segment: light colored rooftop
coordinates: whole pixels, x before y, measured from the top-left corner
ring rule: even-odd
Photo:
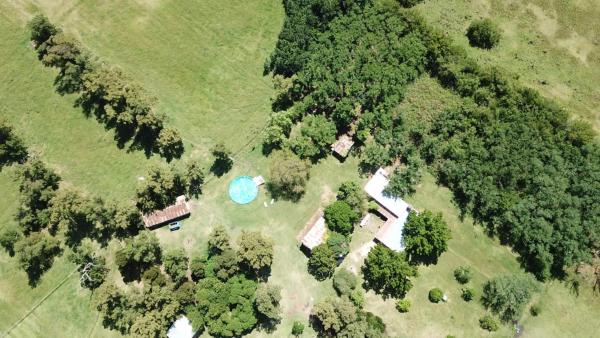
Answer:
[[[323,212],[320,208],[311,218],[304,228],[300,234],[298,238],[304,246],[310,250],[319,245],[323,243],[327,229],[325,224],[325,220],[323,216]]]
[[[385,223],[379,229],[375,237],[376,239],[387,247],[395,251],[403,251],[404,247],[402,243],[402,231],[412,207],[400,198],[395,198],[387,195],[383,192],[389,183],[388,173],[380,167],[367,183],[364,188],[368,195],[376,201],[381,206],[380,211],[387,219]]]
[[[399,218],[408,212],[412,208],[405,201],[400,198],[395,198],[384,194],[384,190],[389,183],[388,174],[380,167],[367,183],[364,188],[367,194],[371,197],[378,203],[394,215]]]
[[[408,216],[408,211],[402,217],[398,218],[392,218],[387,220],[380,228],[375,237],[376,239],[390,249],[399,252],[404,250],[404,246],[402,242],[402,231],[405,223]]]
[[[354,142],[351,137],[346,134],[342,135],[342,137],[341,135],[331,147],[332,151],[333,151],[343,157],[346,157],[354,144]]]
[[[182,316],[174,322],[172,326],[168,329],[167,336],[169,338],[192,338],[194,334],[192,326],[189,320],[186,316]]]

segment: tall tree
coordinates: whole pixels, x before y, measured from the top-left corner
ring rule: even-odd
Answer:
[[[188,268],[188,264],[189,260],[185,253],[184,249],[177,249],[172,251],[168,251],[162,255],[162,261],[166,271],[171,277],[174,282],[179,285],[188,280],[187,274]]]
[[[30,33],[30,40],[34,42],[37,48],[43,43],[47,41],[50,37],[59,32],[59,29],[52,24],[45,15],[41,14],[37,14],[29,21],[28,26]]]
[[[185,176],[185,180],[187,184],[187,191],[188,195],[192,196],[197,197],[202,193],[202,187],[204,183],[205,176],[204,173],[204,169],[201,165],[199,161],[195,160],[191,160],[186,163]]]
[[[58,239],[42,232],[34,232],[19,240],[15,245],[15,253],[20,265],[28,274],[30,285],[36,285],[43,273],[49,269],[53,264],[54,258],[61,252],[60,243]]]
[[[20,162],[25,161],[28,155],[27,150],[23,142],[14,132],[13,128],[4,120],[0,118],[0,171],[3,166],[15,162]]]
[[[311,274],[318,280],[323,280],[328,278],[332,276],[334,272],[337,265],[336,257],[335,257],[333,252],[326,244],[322,244],[312,249],[310,257],[308,261],[308,269]]]
[[[441,213],[435,214],[428,210],[419,213],[411,212],[402,230],[402,240],[405,247],[405,251],[408,255],[411,262],[427,264],[435,264],[442,253],[447,250],[447,243],[451,236],[450,231],[442,217]]]
[[[216,176],[221,176],[226,173],[232,168],[233,164],[232,154],[230,150],[226,147],[224,143],[219,143],[211,148],[211,152],[214,158],[214,161],[210,169]]]
[[[326,207],[324,211],[324,217],[328,228],[332,230],[340,233],[344,235],[348,235],[351,234],[354,228],[354,224],[358,221],[359,216],[357,212],[351,208],[349,204],[344,201],[335,201],[335,202]]]
[[[334,336],[350,324],[354,322],[358,319],[357,310],[354,305],[346,298],[339,298],[327,298],[315,305],[312,310],[312,314],[321,326],[322,330]]]
[[[268,283],[260,284],[256,292],[255,306],[257,311],[262,317],[263,322],[268,328],[272,329],[275,324],[278,323],[281,318],[281,310],[280,306],[281,296],[281,287]]]
[[[417,277],[417,268],[410,265],[407,261],[404,253],[398,253],[380,244],[370,251],[363,265],[362,270],[366,287],[386,297],[403,298],[412,287],[411,277]]]
[[[51,199],[53,198],[60,182],[60,177],[52,170],[47,168],[41,160],[33,159],[18,168],[17,174],[20,182],[19,187],[21,195],[19,207],[15,217],[25,234],[45,228],[49,222],[49,207]]]
[[[156,146],[158,153],[168,161],[168,162],[175,158],[180,158],[184,151],[184,147],[182,139],[179,132],[176,129],[167,127],[161,130],[158,138],[156,142]]]
[[[209,254],[213,255],[218,254],[226,250],[231,250],[230,237],[227,231],[223,225],[216,225],[212,231],[209,236],[208,241]]]
[[[270,191],[274,196],[292,200],[299,200],[304,193],[309,176],[309,171],[310,167],[308,163],[299,158],[289,150],[275,151],[271,156],[269,175],[269,181],[268,186]]]
[[[149,212],[157,209],[161,209],[175,202],[177,196],[184,194],[186,192],[184,179],[179,173],[172,169],[164,166],[160,166],[152,165],[148,170],[147,175],[137,188],[137,207],[144,212]]]
[[[239,241],[239,247],[238,251],[240,258],[240,263],[254,274],[259,275],[266,272],[265,270],[269,270],[273,260],[273,240],[266,238],[259,232],[242,231],[238,241]]]

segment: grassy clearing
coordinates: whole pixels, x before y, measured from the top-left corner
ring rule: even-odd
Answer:
[[[597,85],[600,81],[600,4],[594,0],[568,1],[548,0],[503,1],[499,0],[428,0],[416,7],[430,23],[447,33],[459,44],[465,47],[468,51],[480,64],[498,66],[506,69],[520,78],[523,83],[538,90],[546,96],[557,99],[563,106],[577,116],[586,119],[592,123],[596,129],[600,131],[600,111],[598,107],[600,100],[600,91]],[[488,17],[499,24],[503,32],[500,44],[490,51],[470,47],[464,34],[471,20]]]
[[[238,174],[267,175],[268,161],[261,153],[255,137],[266,121],[272,91],[268,80],[262,76],[262,63],[273,47],[282,19],[282,8],[277,1],[178,1],[126,2],[106,1],[101,3],[37,1],[38,9],[26,0],[0,4],[0,77],[7,80],[0,82],[0,114],[10,120],[25,140],[71,184],[96,194],[118,198],[131,198],[138,176],[143,175],[149,161],[140,153],[128,153],[117,148],[110,132],[72,107],[73,97],[61,97],[52,89],[53,72],[40,64],[28,44],[23,25],[29,14],[40,9],[68,31],[76,35],[102,59],[122,67],[159,98],[161,108],[185,137],[187,156],[203,158],[212,144],[222,141],[237,151],[233,170],[222,178],[209,180],[202,197],[194,202],[193,215],[178,233],[159,228],[157,234],[165,249],[184,247],[191,256],[204,253],[207,235],[215,224],[223,224],[231,230],[234,237],[242,230],[262,230],[276,242],[271,281],[283,287],[283,320],[272,337],[288,337],[294,320],[306,321],[311,305],[334,292],[330,281],[318,282],[307,273],[305,256],[298,250],[295,238],[317,207],[333,199],[338,185],[346,179],[364,180],[357,175],[357,159],[352,157],[342,164],[330,157],[312,168],[306,196],[297,204],[279,201],[272,204],[262,188],[257,200],[246,206],[234,205],[227,196],[227,183]],[[427,176],[410,202],[416,206],[442,212],[452,229],[453,237],[449,251],[442,256],[438,265],[420,269],[420,275],[408,297],[414,305],[408,314],[397,313],[393,303],[371,293],[367,297],[367,309],[383,317],[392,337],[443,337],[448,334],[464,337],[491,336],[477,326],[477,320],[485,311],[478,302],[464,303],[459,296],[460,285],[453,280],[452,271],[457,265],[472,265],[476,272],[472,285],[479,291],[485,280],[492,276],[520,271],[516,258],[511,252],[483,234],[469,219],[460,220],[448,190],[436,186],[431,176]],[[10,337],[111,337],[120,335],[102,328],[89,304],[90,294],[79,287],[77,277],[73,276],[12,333]],[[598,300],[585,291],[577,299],[559,282],[548,283],[539,298],[543,313],[537,318],[523,317],[524,337],[574,336],[587,337],[600,330]],[[0,333],[5,330],[68,275],[74,267],[61,257],[35,290],[28,287],[25,275],[3,251],[0,255]],[[405,102],[399,108],[414,118],[434,115],[453,102],[453,97],[427,77],[412,85]],[[18,196],[10,167],[0,173],[0,227],[15,226],[13,218]],[[360,268],[359,249],[372,238],[376,223],[369,229],[359,229],[353,237],[352,255],[343,266]],[[427,293],[431,287],[441,287],[451,297],[447,304],[429,304]],[[503,326],[496,336],[511,336],[511,327]],[[268,336],[263,332],[254,332],[253,337]],[[304,337],[315,336],[308,327]]]

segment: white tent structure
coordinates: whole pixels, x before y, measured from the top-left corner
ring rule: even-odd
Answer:
[[[380,206],[380,211],[387,219],[385,223],[379,230],[376,235],[377,240],[389,248],[395,251],[403,251],[404,247],[402,244],[402,230],[409,214],[412,209],[410,205],[400,198],[395,198],[387,195],[383,192],[389,183],[388,174],[380,167],[375,174],[370,179],[365,186],[364,189],[368,195],[376,201]]]
[[[167,336],[169,338],[192,338],[194,334],[192,326],[189,320],[186,316],[182,316],[174,322],[172,326],[168,329]]]

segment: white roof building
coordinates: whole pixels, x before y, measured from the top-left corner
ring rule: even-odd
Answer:
[[[191,324],[189,320],[186,316],[182,316],[174,322],[172,326],[168,329],[167,336],[169,338],[193,338],[194,332]]]
[[[364,188],[367,194],[372,198],[384,209],[382,213],[388,219],[379,230],[375,236],[377,240],[389,248],[396,251],[401,251],[405,249],[402,243],[402,230],[412,207],[400,198],[395,198],[387,195],[383,192],[389,183],[389,177],[385,170],[380,167],[367,183]]]

